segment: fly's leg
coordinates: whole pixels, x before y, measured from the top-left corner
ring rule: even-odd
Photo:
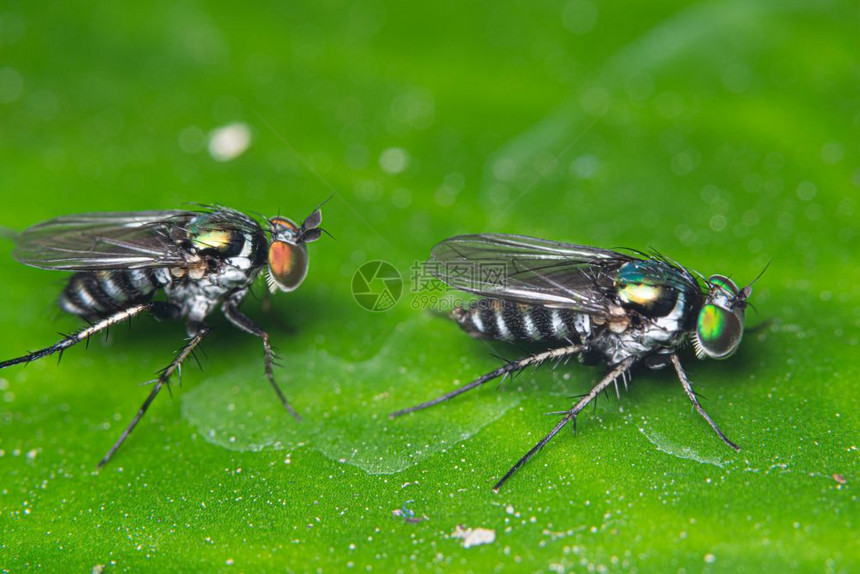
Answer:
[[[516,361],[511,361],[495,370],[488,373],[473,381],[435,399],[388,414],[391,419],[413,412],[425,409],[448,400],[499,377],[503,377],[513,372],[519,371],[529,366],[537,365],[548,360],[559,359],[582,352],[584,348],[582,345],[573,345],[554,349],[526,357]]]
[[[181,364],[193,353],[195,349],[210,330],[208,326],[201,323],[188,326],[192,334],[185,345],[177,353],[175,357],[168,366],[161,371],[151,391],[132,420],[111,448],[98,464],[99,469],[104,466],[118,450],[128,437],[142,418],[151,404],[164,386],[168,384],[170,377],[177,371],[181,374]]]
[[[296,420],[301,420],[301,418],[291,405],[274,379],[273,370],[274,354],[270,344],[268,333],[258,326],[248,317],[239,310],[235,302],[229,300],[222,305],[222,311],[225,317],[236,327],[245,332],[261,338],[263,343],[264,349],[265,371],[267,379],[284,407]]]
[[[6,361],[0,362],[0,369],[17,364],[28,363],[56,353],[61,353],[66,349],[76,344],[87,340],[94,335],[109,328],[114,325],[131,318],[151,308],[152,304],[147,303],[133,306],[118,312],[106,318],[100,320],[82,329],[71,335],[66,336],[54,345]]]
[[[577,414],[608,387],[614,384],[617,378],[624,375],[636,360],[630,357],[619,364],[602,379],[566,413],[556,426],[529,451],[499,480],[493,488],[497,492],[512,475],[523,466],[536,454],[557,434],[568,424],[572,422],[575,428]]]
[[[736,451],[740,451],[740,447],[727,438],[701,406],[693,390],[692,385],[681,365],[680,360],[677,354],[672,354],[671,359],[685,392],[688,397],[691,401],[695,409],[715,432],[724,443]]]

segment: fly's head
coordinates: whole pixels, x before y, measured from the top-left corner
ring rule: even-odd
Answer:
[[[321,238],[322,230],[319,226],[322,219],[321,212],[318,208],[299,225],[287,218],[280,216],[268,218],[270,238],[268,253],[268,268],[267,281],[270,291],[274,293],[278,290],[289,292],[297,289],[306,276],[308,269],[308,259],[307,244]]]
[[[694,344],[697,358],[726,359],[737,350],[743,335],[747,301],[752,291],[752,284],[740,289],[730,278],[720,275],[713,275],[708,279],[707,284],[709,289],[697,320]]]

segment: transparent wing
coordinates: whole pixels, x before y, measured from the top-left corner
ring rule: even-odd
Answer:
[[[13,256],[21,263],[43,269],[85,271],[107,269],[182,266],[186,261],[186,253],[171,239],[170,232],[197,214],[193,212],[178,210],[159,211],[88,213],[58,217],[35,225],[27,229],[18,236]]]
[[[556,242],[523,236],[495,234],[457,236],[441,242],[433,248],[426,269],[440,280],[457,289],[483,296],[559,308],[566,308],[589,314],[608,314],[607,290],[612,288],[615,273],[623,264],[637,258],[609,250]]]

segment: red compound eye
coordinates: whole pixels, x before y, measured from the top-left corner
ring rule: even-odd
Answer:
[[[269,286],[272,291],[278,289],[288,292],[297,288],[305,278],[308,268],[308,256],[306,248],[303,244],[294,244],[278,241],[273,241],[270,246],[268,255],[269,273]]]

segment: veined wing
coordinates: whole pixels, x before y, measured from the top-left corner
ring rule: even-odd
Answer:
[[[13,256],[21,263],[43,269],[79,271],[126,268],[182,266],[186,261],[185,252],[171,239],[170,230],[196,216],[195,212],[179,210],[89,213],[58,217],[35,225],[23,231],[17,239]]]
[[[551,307],[572,309],[583,313],[596,314],[609,313],[605,291],[612,288],[615,272],[624,264],[637,258],[609,250],[515,235],[492,234],[458,236],[442,241],[433,248],[426,268],[440,280],[457,289],[483,296]]]

